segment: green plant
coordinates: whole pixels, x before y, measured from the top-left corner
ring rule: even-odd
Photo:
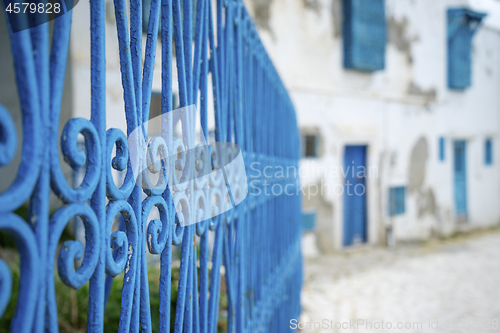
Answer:
[[[59,328],[61,333],[71,333],[86,332],[89,287],[88,283],[76,290],[64,285],[56,272],[54,281],[55,286]],[[0,248],[0,257],[7,262],[11,270],[13,282],[12,295],[9,303],[3,316],[0,320],[0,333],[9,332],[12,319],[14,315],[17,302],[20,277],[19,262],[19,257],[16,250]],[[114,278],[105,310],[104,327],[105,332],[117,332],[120,317],[123,277],[123,273]],[[159,332],[159,307],[160,303],[159,294],[159,286],[160,271],[158,266],[149,266],[148,271],[151,318],[153,332]],[[222,276],[220,303],[220,313],[217,327],[219,332],[227,332],[227,298],[224,279]],[[175,313],[179,275],[179,267],[173,267],[171,281],[171,319],[170,323],[171,331],[174,329]]]

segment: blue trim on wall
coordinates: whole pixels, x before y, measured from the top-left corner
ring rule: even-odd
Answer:
[[[492,146],[493,144],[491,139],[486,139],[485,142],[485,156],[485,165],[492,165],[493,161],[493,151]]]
[[[439,140],[439,159],[440,161],[444,161],[445,159],[445,139],[444,137],[440,137]]]

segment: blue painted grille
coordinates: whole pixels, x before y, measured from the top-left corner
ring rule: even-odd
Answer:
[[[201,205],[200,197],[211,203],[215,192],[207,187],[170,190],[143,190],[130,175],[131,164],[127,136],[120,130],[106,127],[106,75],[105,0],[90,0],[91,119],[73,118],[65,125],[61,139],[62,154],[75,172],[85,163],[85,174],[80,188],[72,188],[64,178],[59,161],[58,129],[71,26],[72,11],[55,19],[52,41],[48,23],[10,35],[23,121],[22,161],[13,185],[0,195],[0,229],[14,239],[20,254],[20,286],[11,328],[13,332],[58,331],[57,302],[54,288],[55,260],[62,283],[74,288],[89,287],[87,332],[103,332],[106,298],[114,276],[124,273],[119,324],[119,332],[152,332],[152,324],[146,252],[159,256],[161,271],[159,278],[159,332],[169,332],[172,321],[175,332],[217,332],[223,278],[227,296],[227,332],[281,332],[289,330],[289,321],[275,318],[299,318],[302,279],[300,246],[301,228],[300,196],[296,195],[250,195],[237,206],[220,215]],[[142,45],[142,0],[130,0],[130,14],[125,0],[115,0],[114,4],[127,129],[128,135],[149,117],[157,39],[161,37],[161,113],[168,118],[173,105],[172,72],[177,69],[180,107],[197,104],[198,117],[182,119],[186,137],[194,139],[197,120],[203,132],[208,134],[208,93],[213,95],[215,114],[215,139],[219,142],[235,142],[241,149],[247,172],[251,163],[258,161],[263,166],[298,168],[299,138],[294,107],[272,63],[242,2],[218,0],[214,12],[210,0],[198,0],[194,9],[191,1],[151,0],[146,44]],[[0,165],[10,164],[17,148],[15,126],[8,111],[0,105],[1,142]],[[84,222],[86,246],[77,241],[65,241],[56,260],[61,235],[68,222],[77,216]],[[0,259],[0,317],[10,299],[12,274],[7,264]],[[175,244],[181,254],[175,309],[171,307],[172,285],[172,259]],[[265,179],[272,185],[287,186],[288,193],[296,193],[297,174],[288,178],[274,177]],[[52,190],[65,204],[49,217],[49,196]],[[112,170],[127,171],[129,176],[119,189],[112,177]],[[13,212],[29,199],[29,224]],[[180,222],[207,213],[203,222],[182,227]],[[171,145],[173,128],[166,126],[161,138]],[[113,221],[118,215],[123,222],[119,231],[111,233]],[[85,137],[85,154],[77,148],[79,133]],[[149,212],[158,209],[160,218],[148,222]],[[81,255],[84,263],[75,272],[74,261]],[[195,163],[186,163],[182,171],[193,172]],[[175,40],[176,68],[171,65]]]

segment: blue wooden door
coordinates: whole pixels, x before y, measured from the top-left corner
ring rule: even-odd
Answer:
[[[466,143],[464,140],[454,141],[454,161],[453,165],[454,173],[454,191],[455,203],[456,215],[459,217],[467,217],[467,198],[466,175]]]
[[[365,242],[367,238],[366,234],[366,146],[346,146],[344,158],[344,173],[345,177],[344,184],[344,238],[343,245],[347,246]]]

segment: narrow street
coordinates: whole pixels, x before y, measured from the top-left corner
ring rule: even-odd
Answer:
[[[365,248],[333,256],[323,256],[305,260],[304,286],[302,296],[302,313],[300,324],[304,332],[490,332],[500,332],[499,324],[500,316],[500,232],[497,231],[455,238],[444,241],[434,241],[421,245],[404,245],[395,250]]]

